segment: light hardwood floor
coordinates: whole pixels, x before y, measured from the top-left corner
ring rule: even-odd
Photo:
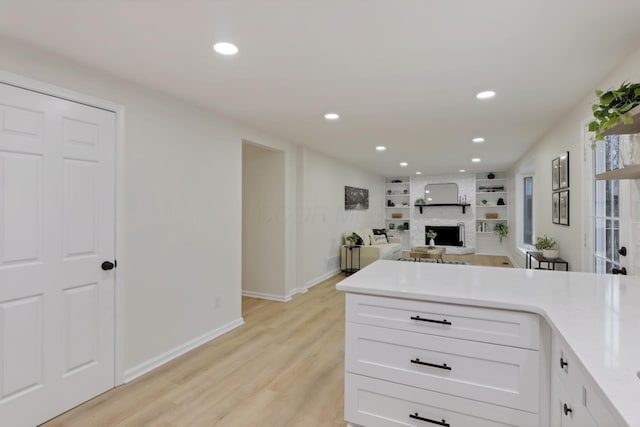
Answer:
[[[243,297],[244,325],[174,360],[130,383],[112,390],[44,424],[48,427],[121,426],[152,426],[165,427],[188,426],[268,427],[291,426],[317,427],[346,426],[343,417],[344,341],[344,294],[335,290],[335,285],[345,277],[339,274],[285,303]],[[445,258],[465,261],[478,265],[507,266],[508,258],[468,255]]]

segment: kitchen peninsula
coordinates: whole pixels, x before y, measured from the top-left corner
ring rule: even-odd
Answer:
[[[346,292],[345,419],[353,425],[370,427],[399,425],[484,426],[504,425],[527,426],[640,426],[640,339],[640,279],[632,277],[583,273],[384,261],[376,262],[338,284],[337,289]]]

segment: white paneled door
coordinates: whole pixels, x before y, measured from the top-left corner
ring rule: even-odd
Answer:
[[[115,247],[114,189],[115,151],[115,113],[10,86],[0,83],[0,424],[4,426],[33,426],[114,387],[115,272],[103,261],[114,261]]]

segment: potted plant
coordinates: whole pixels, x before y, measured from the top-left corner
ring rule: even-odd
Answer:
[[[399,224],[398,226],[397,224],[396,230],[400,232],[402,232],[406,229],[405,228],[403,224]]]
[[[640,83],[633,84],[625,82],[617,89],[604,92],[599,90],[594,91],[598,98],[598,102],[592,106],[594,120],[589,123],[589,131],[595,133],[595,140],[604,140],[602,133],[619,122],[626,124],[633,124],[633,119],[627,113],[640,104]]]
[[[434,232],[436,231],[429,229],[426,233],[426,237],[431,240],[429,240],[429,247],[434,247],[435,245],[434,239],[437,237],[437,232]]]
[[[417,206],[425,205],[426,204],[424,199],[423,198],[419,198],[415,201],[414,205]]]
[[[347,244],[347,246],[351,247],[355,245],[355,243],[357,240],[357,236],[353,234],[346,237],[345,236],[345,240]]]
[[[509,231],[508,225],[505,223],[497,223],[494,228],[494,232],[499,238],[500,245],[502,242],[503,238],[504,238],[508,235]]]
[[[559,257],[559,251],[558,244],[552,239],[554,238],[548,237],[546,234],[542,237],[537,237],[536,240],[535,246],[537,250],[541,250],[544,258],[551,258],[551,259]]]
[[[404,194],[408,194],[408,189],[404,189],[403,192]]]
[[[390,195],[392,194],[392,190],[388,189],[390,190],[387,190],[387,194]]]
[[[484,199],[480,202],[484,205],[485,205],[489,202],[485,199]]]

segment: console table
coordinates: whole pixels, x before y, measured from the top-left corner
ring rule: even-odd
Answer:
[[[565,264],[565,271],[569,271],[569,266],[568,261],[561,258],[545,258],[542,254],[542,252],[534,251],[526,251],[526,268],[529,269],[533,268],[532,264],[532,260],[536,260],[538,263],[538,269],[542,269],[540,268],[541,263],[547,263],[547,270],[555,270],[556,264]]]

